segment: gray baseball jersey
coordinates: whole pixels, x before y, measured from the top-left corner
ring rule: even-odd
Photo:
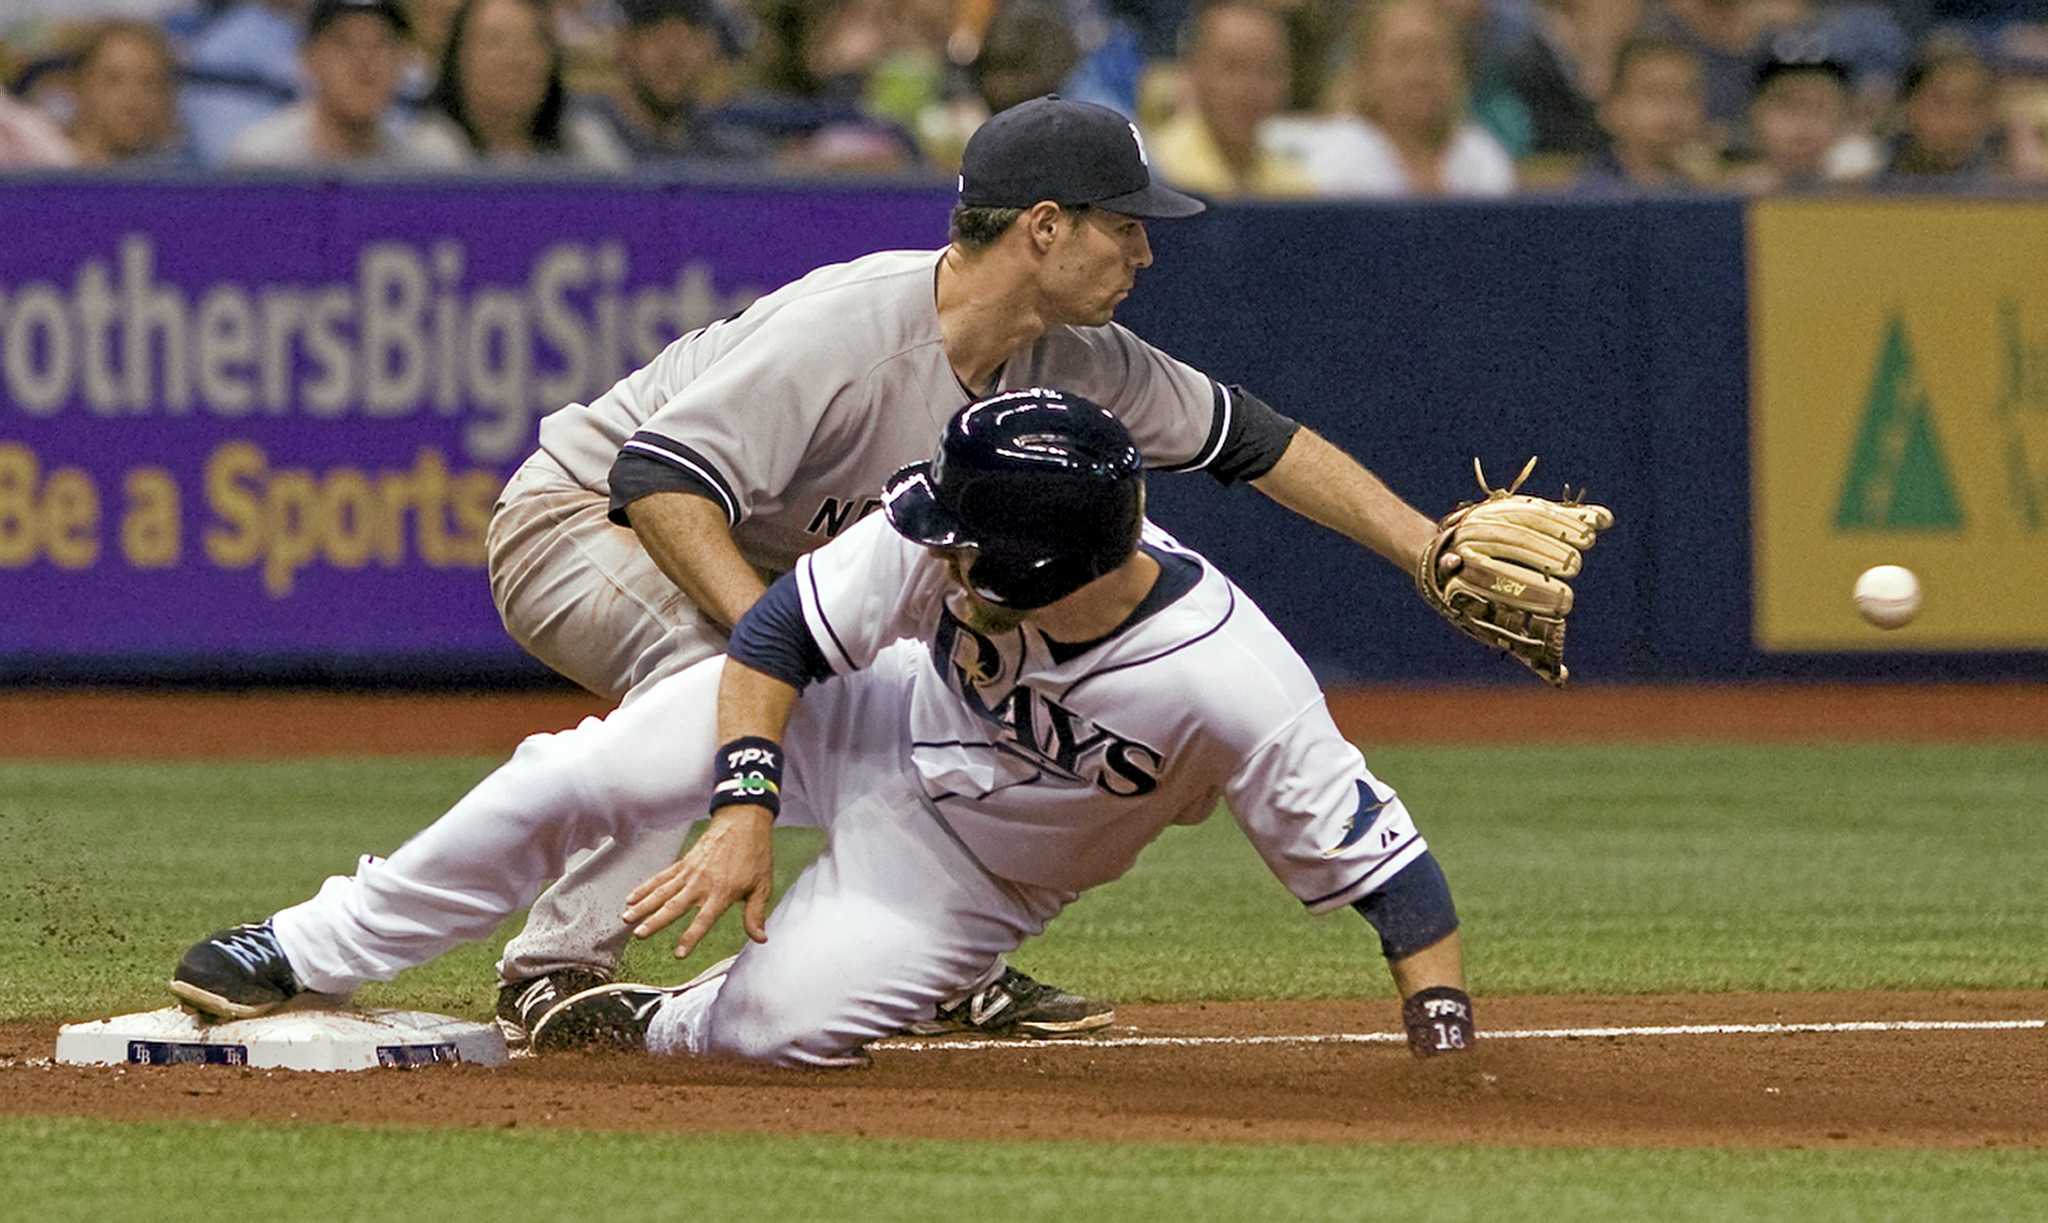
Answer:
[[[588,406],[572,405],[542,420],[539,445],[579,483],[611,498],[613,520],[625,526],[624,505],[651,492],[676,490],[704,495],[723,507],[742,555],[758,566],[779,572],[877,507],[883,482],[904,464],[928,458],[947,418],[975,397],[958,380],[945,353],[934,296],[941,251],[886,251],[817,270],[753,303],[740,314],[687,334]],[[1294,425],[1255,400],[1158,350],[1117,324],[1094,327],[1056,326],[1001,367],[999,387],[1056,386],[1091,398],[1118,416],[1154,469],[1208,471],[1224,480],[1262,474],[1283,451]]]

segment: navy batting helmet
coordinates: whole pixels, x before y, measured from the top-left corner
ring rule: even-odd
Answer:
[[[977,551],[966,575],[976,594],[1000,606],[1029,611],[1052,603],[1121,565],[1137,546],[1143,509],[1143,460],[1121,423],[1103,408],[1082,397],[1037,387],[996,395],[963,408],[948,422],[935,459],[902,468],[884,487],[886,517],[901,535],[929,547]]]

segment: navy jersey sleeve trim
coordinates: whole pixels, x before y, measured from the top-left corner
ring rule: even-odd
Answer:
[[[1382,855],[1385,860],[1365,875],[1340,888],[1321,896],[1302,901],[1304,907],[1312,909],[1349,894],[1378,887],[1383,873],[1391,862],[1398,859],[1399,854],[1419,837],[1420,833],[1411,833],[1408,837],[1387,849]]]
[[[1159,470],[1170,472],[1180,472],[1200,470],[1212,463],[1222,451],[1231,433],[1231,424],[1235,414],[1233,398],[1228,388],[1211,380],[1212,398],[1212,423],[1203,444],[1193,457],[1181,463],[1161,466]]]
[[[1279,412],[1240,386],[1225,388],[1234,395],[1236,407],[1233,417],[1234,431],[1217,458],[1206,468],[1209,474],[1224,484],[1256,479],[1268,473],[1278,461],[1300,428],[1299,423]]]
[[[746,516],[728,481],[713,463],[687,445],[645,430],[633,435],[623,445],[610,471],[611,503],[608,518],[618,525],[630,525],[624,509],[634,501],[656,492],[679,491],[707,497],[722,508],[730,525],[736,525]]]
[[[834,674],[805,619],[798,589],[792,575],[786,574],[772,583],[762,597],[743,615],[733,631],[727,649],[729,657],[749,667],[787,683],[800,691],[812,682],[829,678]]]
[[[1264,476],[1277,462],[1301,426],[1240,386],[1211,383],[1215,398],[1215,413],[1209,436],[1198,455],[1187,462],[1159,469],[1172,472],[1204,470],[1221,483],[1229,484]]]

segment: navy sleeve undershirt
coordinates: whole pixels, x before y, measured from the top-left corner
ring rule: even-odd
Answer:
[[[788,683],[800,691],[812,682],[830,678],[833,673],[804,618],[798,589],[793,573],[780,576],[742,617],[732,633],[727,649],[728,656],[756,670]]]
[[[1257,478],[1271,471],[1301,426],[1240,386],[1227,387],[1235,405],[1230,432],[1217,456],[1204,470],[1221,483],[1228,484]]]
[[[1396,961],[1432,945],[1457,930],[1459,923],[1445,876],[1433,855],[1426,851],[1378,889],[1351,905],[1379,932],[1383,956]]]

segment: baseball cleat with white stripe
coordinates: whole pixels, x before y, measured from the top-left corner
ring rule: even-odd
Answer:
[[[1072,994],[1007,966],[1004,972],[993,982],[951,1006],[939,1006],[933,1019],[912,1024],[910,1032],[920,1035],[967,1033],[1052,1039],[1083,1035],[1108,1026],[1116,1018],[1112,1004]]]
[[[565,968],[518,981],[501,984],[495,1016],[496,1023],[509,1049],[524,1049],[530,1044],[530,1031],[541,1016],[565,999],[611,982],[610,974],[589,969]]]
[[[533,1021],[530,1028],[530,1047],[536,1054],[595,1049],[644,1049],[649,1026],[663,1002],[687,987],[664,987],[631,983],[611,983],[590,988],[559,1001]]]
[[[264,922],[244,924],[219,931],[187,949],[168,984],[170,991],[190,1008],[217,1020],[247,1019],[274,1011],[302,990],[267,918]]]

